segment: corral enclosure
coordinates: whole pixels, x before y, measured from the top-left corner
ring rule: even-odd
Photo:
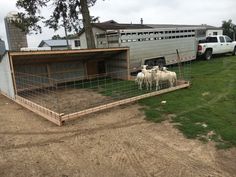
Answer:
[[[15,93],[15,101],[42,116],[55,123],[60,126],[64,121],[78,117],[83,115],[134,101],[151,96],[162,94],[189,86],[190,62],[170,67],[169,70],[176,71],[178,80],[176,84],[172,87],[166,82],[162,82],[158,90],[153,86],[147,90],[144,83],[141,90],[138,85],[134,80],[136,78],[130,75],[131,71],[129,67],[129,48],[112,48],[108,49],[79,50],[59,51],[13,52],[9,54],[10,65],[12,70],[12,77]]]

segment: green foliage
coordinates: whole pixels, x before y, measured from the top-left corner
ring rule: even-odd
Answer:
[[[62,26],[66,28],[69,32],[73,31],[77,33],[79,32],[83,25],[83,22],[81,18],[79,18],[79,14],[81,14],[81,1],[86,1],[84,0],[17,0],[16,6],[19,8],[24,10],[24,12],[22,12],[18,13],[18,19],[14,23],[24,31],[28,33],[33,31],[37,33],[40,32],[41,34],[42,30],[42,29],[38,22],[42,21],[47,27],[54,29],[55,31],[57,30]],[[54,9],[49,19],[45,19],[41,12],[42,9],[49,6],[54,8]],[[96,2],[96,0],[89,0],[87,1],[88,7],[89,7],[93,6]],[[96,20],[98,19],[94,17],[91,17],[91,21]]]
[[[60,35],[56,35],[52,36],[53,41],[54,40],[61,39],[65,39],[67,38],[65,36],[61,37]],[[76,34],[69,34],[67,37],[69,39],[73,39],[78,38],[78,35]]]
[[[172,121],[177,124],[176,127],[183,132],[184,135],[189,138],[196,138],[203,141],[212,140],[216,142],[218,148],[225,148],[233,146],[236,146],[236,88],[236,69],[235,71],[236,63],[236,57],[226,57],[222,58],[218,58],[208,61],[197,61],[192,64],[192,86],[187,89],[180,90],[160,96],[144,99],[139,102],[146,107],[144,110],[148,120],[158,122],[160,118],[164,120],[163,116],[170,114],[173,114]],[[168,102],[165,105],[159,104],[164,100]]]
[[[233,38],[235,38],[234,34],[236,33],[236,26],[232,21],[230,18],[228,21],[224,21],[222,22],[223,34],[229,36],[231,39],[236,40]]]

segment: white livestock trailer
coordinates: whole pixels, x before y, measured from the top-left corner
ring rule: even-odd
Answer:
[[[123,47],[130,47],[130,62],[129,64],[131,72],[137,70],[142,64],[153,65],[161,64],[162,65],[169,65],[192,60],[196,59],[197,47],[198,40],[197,37],[196,32],[199,31],[199,27],[180,27],[176,28],[158,28],[136,29],[126,29],[112,30],[108,30],[104,33],[97,33],[96,35],[97,47],[100,48]],[[176,50],[180,51],[179,52],[180,56],[178,57]]]

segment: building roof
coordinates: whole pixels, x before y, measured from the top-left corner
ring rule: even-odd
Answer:
[[[153,27],[142,24],[130,24],[118,23],[112,20],[110,21],[109,21],[101,23],[93,23],[93,26],[104,30],[108,30],[123,29],[142,29],[151,28]]]
[[[113,20],[112,20],[101,23],[94,23],[93,26],[97,27],[104,30],[122,29],[139,29],[156,28],[170,28],[187,27],[196,27],[203,28],[201,27],[208,29],[216,29],[219,27],[216,27],[204,24],[202,25],[195,25],[171,24],[130,24],[118,23]]]
[[[199,28],[212,29],[221,29],[221,28],[208,25],[205,24],[201,25],[187,25],[183,24],[185,25],[181,24],[148,24],[146,25],[152,28],[172,28],[187,27]]]
[[[44,43],[45,44],[49,47],[61,47],[65,46],[66,48],[67,44],[66,40],[62,39],[63,40],[42,40],[39,45],[38,47],[43,47]]]
[[[222,29],[220,28],[208,25],[190,25],[172,24],[133,24],[117,23],[117,22],[113,20],[110,20],[105,22],[99,23],[93,23],[92,26],[100,29],[105,31],[108,30],[113,30],[130,29],[142,29],[159,28],[171,28],[188,27],[200,28],[211,29]],[[84,29],[82,29],[79,34],[79,37],[84,31]]]

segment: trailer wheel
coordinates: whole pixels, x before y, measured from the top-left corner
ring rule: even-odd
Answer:
[[[232,54],[234,57],[236,54],[236,46],[235,46],[233,51]]]
[[[206,60],[210,60],[212,57],[212,50],[211,49],[207,49],[205,52],[205,58]]]

